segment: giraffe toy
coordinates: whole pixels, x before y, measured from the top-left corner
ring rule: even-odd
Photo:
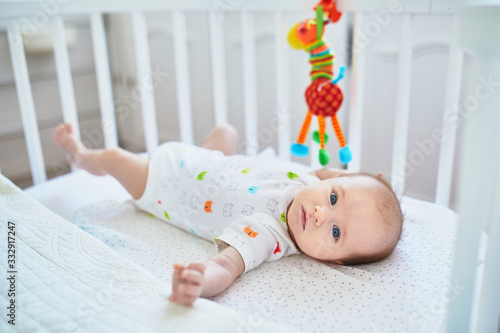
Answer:
[[[337,86],[337,82],[344,77],[345,66],[340,67],[338,77],[333,81],[333,72],[334,56],[329,47],[323,39],[324,25],[331,22],[335,22],[340,19],[341,13],[337,11],[334,0],[322,0],[315,8],[316,12],[316,19],[307,19],[299,22],[288,32],[288,43],[295,49],[302,49],[310,53],[309,61],[311,65],[310,77],[312,81],[305,91],[305,97],[308,107],[308,111],[304,120],[296,143],[291,145],[291,153],[296,156],[303,157],[309,155],[309,148],[304,144],[311,122],[313,114],[318,117],[319,132],[314,133],[313,138],[320,144],[319,161],[322,166],[327,165],[330,159],[329,153],[325,149],[325,145],[328,139],[326,132],[326,122],[325,118],[330,117],[335,132],[340,145],[339,156],[341,163],[346,164],[350,162],[352,157],[349,147],[346,143],[339,123],[336,114],[343,100],[342,90]],[[328,16],[326,21],[323,17],[323,7]]]

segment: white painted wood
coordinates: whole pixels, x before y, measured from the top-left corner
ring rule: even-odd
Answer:
[[[488,155],[498,155],[498,151],[492,151],[493,147],[498,147],[500,143],[496,140],[491,142],[492,138],[497,137],[498,123],[494,123],[493,113],[497,113],[497,107],[486,101],[482,101],[474,112],[470,112],[464,122],[463,136],[461,151],[459,186],[458,212],[460,217],[452,276],[461,286],[459,297],[450,303],[447,332],[465,332],[471,330],[471,321],[474,310],[472,306],[476,291],[476,272],[479,243],[482,226],[487,225],[491,210],[494,205],[492,201],[492,180],[494,176],[491,159]],[[478,78],[487,73],[486,58],[476,58],[471,81],[467,90],[467,96],[473,96],[478,83]]]
[[[361,39],[356,37],[362,30],[365,25],[365,13],[355,13],[354,18],[352,56],[351,83],[350,100],[348,139],[347,142],[350,148],[353,157],[351,162],[348,165],[348,171],[357,172],[361,171],[361,162],[362,158],[361,154],[362,146],[362,129],[364,105],[365,72],[366,64],[366,57],[365,48],[359,45]]]
[[[16,85],[19,104],[30,165],[33,182],[36,185],[46,181],[46,173],[41,145],[36,114],[26,60],[20,26],[18,20],[10,20],[7,29],[7,34]]]
[[[287,34],[288,30],[286,24],[284,12],[275,12],[275,46],[276,58],[277,94],[277,107],[276,112],[271,121],[270,128],[278,137],[279,156],[283,159],[290,160],[291,156],[290,152],[291,140],[290,118],[289,75],[287,50],[288,52]]]
[[[177,10],[172,13],[173,21],[174,50],[176,73],[176,84],[178,103],[178,107],[180,127],[181,141],[187,143],[193,143],[192,117],[190,88],[189,77],[188,56],[185,13]]]
[[[114,108],[112,88],[109,64],[105,30],[102,14],[97,13],[95,14],[91,14],[90,19],[95,62],[101,112],[103,137],[104,141],[104,147],[109,148],[116,147],[118,144],[116,126],[116,122],[114,112]]]
[[[395,188],[399,191],[403,190],[405,186],[407,153],[407,143],[410,100],[411,80],[412,54],[412,32],[413,14],[403,14],[401,17],[401,29],[400,50],[398,68],[396,109],[395,120],[395,127],[393,143],[392,170],[392,181]]]
[[[73,0],[71,1],[55,1],[53,11],[60,15],[75,14],[88,14],[94,12],[98,9],[102,13],[126,13],[135,11],[150,12],[178,10],[183,11],[207,11],[215,8],[221,11],[249,11],[272,12],[285,10],[288,12],[309,11],[318,2],[304,1],[276,0],[254,0],[250,1],[238,0],[225,1],[203,0],[184,0],[180,1],[134,0]],[[339,9],[344,12],[379,11],[385,11],[395,14],[401,13],[403,9],[407,12],[424,14],[430,12],[432,0],[403,0],[397,1],[375,0],[338,0]],[[29,0],[19,1],[13,0],[7,1],[1,0],[0,5],[0,17],[10,18],[24,16],[32,16],[36,13],[45,13],[41,7],[39,0]]]
[[[132,15],[133,31],[137,70],[137,86],[140,92],[140,98],[142,109],[142,116],[147,153],[152,153],[157,148],[159,139],[158,134],[154,94],[154,86],[151,67],[149,47],[147,25],[143,12],[134,12]]]
[[[500,119],[498,108],[500,101],[500,92],[497,85],[487,82],[498,82],[494,78],[500,77],[500,39],[498,34],[492,34],[491,31],[500,31],[500,3],[493,6],[482,5],[463,8],[461,26],[463,47],[472,50],[471,68],[465,94],[464,109],[461,116],[464,124],[461,152],[459,182],[458,211],[460,218],[453,266],[452,277],[461,287],[458,297],[450,302],[447,323],[447,332],[476,332],[473,320],[475,312],[479,316],[477,322],[492,327],[498,322],[498,308],[500,300],[496,298],[490,304],[490,295],[486,296],[479,294],[479,302],[474,302],[480,289],[475,287],[482,285],[477,280],[477,263],[481,230],[487,226],[498,210],[498,201],[493,201],[498,174],[500,137],[498,126]],[[490,263],[485,263],[483,284],[489,284]],[[489,305],[497,309],[479,313],[474,305],[481,306]],[[489,249],[498,249],[495,227],[499,220],[492,224],[494,247]],[[493,275],[498,270],[498,261],[492,265],[497,265],[493,271]],[[498,294],[497,289],[484,292]],[[488,253],[487,258],[495,257],[494,253]],[[499,288],[496,280],[495,288]]]
[[[53,23],[53,31],[54,53],[61,101],[64,123],[69,123],[73,125],[73,130],[77,138],[80,138],[80,132],[75,98],[72,77],[65,31],[62,18],[59,16],[54,18]]]
[[[450,48],[449,47],[448,67],[444,108],[443,116],[442,141],[440,147],[440,151],[438,171],[436,194],[435,202],[448,207],[450,197],[455,147],[456,137],[457,120],[461,82],[464,52],[460,44],[460,25],[458,14],[453,20],[453,24]]]
[[[452,0],[432,0],[431,7],[431,14],[453,14],[458,12],[458,9],[460,5],[460,1]]]
[[[488,236],[488,242],[487,253],[484,264],[483,278],[479,292],[479,302],[477,312],[477,317],[472,331],[477,332],[495,332],[498,328],[498,317],[500,310],[500,289],[497,284],[500,279],[500,205],[493,205],[491,217],[491,224]],[[500,163],[497,163],[497,167],[495,193],[492,198],[494,203],[500,203]],[[497,122],[499,124],[500,118]]]
[[[257,106],[256,67],[255,34],[255,18],[253,13],[246,11],[241,11],[242,33],[242,41],[243,45],[242,49],[243,57],[243,76],[244,98],[245,126],[245,134],[246,140],[245,145],[247,154],[251,156],[255,155],[258,151],[258,139],[257,135],[258,131]]]
[[[395,1],[379,0],[338,0],[338,7],[341,12],[371,12],[375,11],[379,12],[383,11],[394,15],[404,13],[408,13],[425,14],[430,12],[431,4],[434,0],[399,0]]]
[[[212,77],[214,108],[215,124],[228,123],[227,106],[227,92],[226,81],[225,58],[225,48],[223,30],[223,13],[216,13],[214,9],[209,12],[211,61]]]

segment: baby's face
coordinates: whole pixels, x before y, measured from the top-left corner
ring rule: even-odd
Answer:
[[[287,220],[290,235],[301,250],[306,254],[317,259],[331,261],[343,264],[343,259],[355,256],[375,253],[384,240],[385,233],[382,218],[377,208],[375,194],[379,191],[370,191],[381,185],[377,180],[367,176],[336,177],[307,185],[300,191],[288,207]]]

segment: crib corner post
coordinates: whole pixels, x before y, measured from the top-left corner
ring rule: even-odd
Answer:
[[[500,90],[497,83],[500,79],[500,34],[492,31],[500,32],[500,3],[492,4],[478,4],[471,1],[464,1],[461,10],[462,19],[461,32],[463,46],[471,51],[472,59],[472,73],[468,82],[465,96],[464,109],[461,115],[464,125],[464,132],[460,174],[459,179],[459,193],[458,210],[460,217],[452,276],[452,280],[462,287],[455,300],[450,302],[447,323],[447,332],[492,331],[497,327],[499,300],[491,298],[492,294],[498,294],[497,289],[491,290],[485,289],[489,278],[485,272],[499,274],[498,263],[490,261],[494,253],[490,253],[496,245],[490,243],[484,267],[484,274],[475,274],[478,270],[478,258],[482,229],[487,229],[491,219],[498,215],[498,209],[495,205],[494,198],[499,189],[495,187],[495,177],[498,177],[500,134],[497,127],[500,122],[500,113],[497,108],[500,103]],[[498,227],[498,221],[492,225]],[[491,310],[484,311],[485,307]]]

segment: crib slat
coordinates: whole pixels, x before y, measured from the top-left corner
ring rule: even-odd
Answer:
[[[460,36],[459,17],[458,15],[453,18],[453,24],[449,56],[445,101],[443,118],[442,141],[440,147],[440,152],[435,202],[448,207],[451,187],[456,135],[457,119],[457,112],[461,83],[463,59],[463,51],[460,45]]]
[[[191,102],[189,76],[188,57],[187,41],[185,15],[182,11],[175,11],[172,13],[173,17],[173,26],[174,48],[176,75],[176,83],[178,103],[178,107],[180,127],[181,141],[187,143],[193,143],[192,117],[191,108]]]
[[[272,120],[271,124],[271,129],[274,133],[278,131],[278,138],[279,156],[283,159],[290,160],[291,131],[290,128],[289,88],[287,46],[287,29],[285,19],[285,14],[282,12],[275,12],[275,42],[277,87],[277,102],[276,119]]]
[[[351,79],[350,105],[349,116],[349,131],[348,142],[353,156],[352,160],[348,165],[348,171],[359,172],[361,168],[362,130],[364,102],[365,71],[366,65],[366,57],[365,48],[360,45],[360,38],[356,38],[365,26],[365,13],[354,13],[354,20],[353,43]]]
[[[476,328],[472,330],[475,332],[494,332],[498,327],[497,317],[500,309],[499,303],[500,297],[500,288],[498,288],[498,281],[500,281],[500,265],[497,264],[500,262],[500,205],[497,204],[493,209],[491,217],[491,224],[488,236],[488,245],[487,252],[484,264],[483,280],[481,286],[477,313],[478,317],[476,321]],[[495,203],[500,202],[500,164],[498,164],[496,175],[496,191],[492,198]],[[496,123],[497,124],[500,122],[499,118]]]
[[[73,130],[76,136],[80,139],[80,132],[77,111],[70,65],[65,31],[62,18],[60,16],[54,18],[53,25],[53,31],[54,53],[57,72],[58,82],[61,100],[64,123],[68,123],[73,124]]]
[[[90,16],[91,30],[93,45],[97,79],[101,112],[103,134],[104,138],[104,147],[109,148],[116,147],[118,142],[117,138],[116,123],[114,113],[114,108],[112,88],[108,57],[108,53],[106,43],[106,38],[102,14],[97,13]]]
[[[24,49],[23,41],[19,22],[16,20],[11,20],[8,25],[7,32],[11,58],[17,90],[19,105],[20,109],[30,165],[33,181],[35,185],[46,181],[46,173],[42,151],[39,132],[30,82]]]
[[[256,71],[255,32],[255,18],[253,13],[246,11],[241,11],[242,33],[242,41],[243,45],[242,49],[243,57],[243,76],[244,98],[245,121],[246,143],[246,153],[251,156],[256,154],[258,151],[257,126],[258,128],[257,107]]]
[[[227,93],[226,82],[224,38],[223,33],[223,17],[218,15],[223,15],[223,13],[217,14],[213,9],[209,11],[210,35],[211,61],[214,107],[215,123],[219,124],[228,122],[227,107]]]
[[[158,135],[154,94],[154,86],[152,76],[147,27],[145,18],[143,12],[136,12],[132,13],[133,30],[137,69],[137,83],[141,96],[142,116],[147,153],[152,153],[158,145]]]
[[[397,83],[398,87],[397,94],[393,148],[392,165],[392,179],[394,187],[399,190],[404,190],[406,173],[405,171],[406,167],[407,140],[408,128],[411,79],[412,55],[412,32],[413,14],[409,13],[404,13],[401,17],[402,22],[398,70],[398,78]]]

